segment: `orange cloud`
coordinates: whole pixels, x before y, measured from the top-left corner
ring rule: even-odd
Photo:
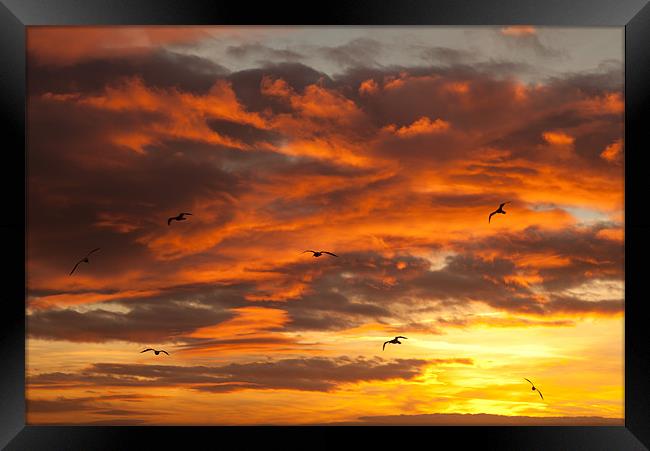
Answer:
[[[216,132],[207,125],[206,119],[218,119],[251,126],[262,129],[268,129],[269,125],[265,119],[257,113],[247,112],[238,100],[229,82],[218,79],[206,95],[196,95],[172,89],[166,90],[147,87],[140,78],[130,78],[114,85],[105,87],[103,94],[83,96],[76,94],[57,94],[47,93],[43,95],[43,99],[61,102],[71,101],[81,105],[104,110],[119,112],[149,112],[163,115],[164,120],[153,120],[141,130],[135,132],[116,130],[112,132],[113,143],[127,147],[139,153],[144,153],[144,146],[153,144],[169,138],[180,138],[205,142],[216,145],[222,145],[239,149],[245,149],[249,147],[240,141]]]
[[[233,309],[237,316],[232,319],[219,324],[215,326],[209,326],[195,330],[190,336],[197,338],[220,338],[243,334],[247,335],[256,332],[279,328],[287,322],[287,312],[283,310],[251,306]]]
[[[309,117],[327,119],[335,119],[338,121],[348,122],[360,117],[362,113],[353,101],[340,94],[335,91],[329,90],[315,84],[309,85],[305,88],[303,94],[298,94],[283,80],[277,79],[273,80],[268,77],[263,77],[261,84],[261,92],[266,95],[279,97],[287,99],[295,111],[299,112],[304,117]]]
[[[246,299],[252,301],[265,301],[271,299],[275,301],[285,301],[294,299],[298,299],[302,296],[312,291],[310,284],[310,277],[305,277],[299,281],[289,280],[279,273],[276,277],[272,277],[267,280],[256,280],[256,290],[245,295]]]
[[[379,87],[378,85],[374,80],[370,79],[364,81],[360,84],[359,91],[360,94],[373,94],[379,91]]]
[[[288,83],[281,79],[273,79],[269,77],[263,77],[260,85],[261,93],[268,96],[284,97],[288,98],[292,94],[292,90]]]
[[[384,78],[383,85],[384,90],[390,91],[391,90],[397,90],[404,87],[408,84],[416,83],[421,82],[427,83],[428,82],[438,81],[441,77],[435,74],[429,75],[420,76],[416,76],[412,75],[405,71],[400,72],[398,76],[387,76]]]
[[[620,161],[622,154],[623,148],[621,140],[618,140],[607,146],[599,156],[607,161],[612,162],[616,162]]]
[[[436,119],[435,121],[431,121],[428,117],[422,117],[409,125],[397,128],[393,123],[383,128],[385,130],[395,134],[400,137],[411,137],[417,135],[442,132],[448,130],[450,126],[450,123],[441,119]]]
[[[516,100],[520,101],[524,101],[528,99],[528,90],[527,88],[524,84],[520,83],[516,83],[514,87],[515,96]]]
[[[598,231],[597,236],[606,239],[618,241],[622,243],[624,242],[624,232],[625,232],[623,228],[612,228],[610,229],[603,229]]]
[[[609,92],[601,95],[587,98],[576,103],[577,109],[578,109],[586,114],[603,115],[601,114],[622,114],[624,111],[624,101],[622,93],[618,92]]]
[[[446,89],[451,92],[459,94],[466,94],[469,90],[469,83],[465,82],[454,82],[446,84]]]
[[[500,33],[507,36],[523,36],[532,35],[536,34],[536,28],[532,26],[509,26],[507,27],[501,28]]]
[[[384,83],[383,88],[386,90],[390,90],[399,88],[403,86],[404,86],[405,82],[403,78],[392,77],[388,77],[388,78],[384,80]]]
[[[572,145],[576,139],[571,136],[563,132],[551,131],[542,133],[544,140],[553,145],[564,146]]]

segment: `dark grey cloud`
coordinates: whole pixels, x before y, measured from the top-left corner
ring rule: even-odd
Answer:
[[[190,337],[183,337],[183,344],[178,345],[176,349],[185,350],[205,349],[208,348],[217,353],[221,349],[226,352],[234,348],[242,345],[249,350],[257,348],[261,350],[267,349],[272,346],[274,351],[280,351],[290,349],[298,349],[304,346],[297,343],[294,339],[282,336],[260,335],[254,331],[249,333],[237,334],[242,338],[220,339],[205,339]],[[248,335],[254,335],[249,338]]]
[[[70,398],[60,397],[54,400],[42,399],[27,399],[27,414],[40,413],[54,413],[76,411],[81,411],[94,410],[95,408],[87,402],[95,398]]]
[[[502,41],[512,50],[516,52],[525,51],[529,51],[542,58],[568,58],[568,52],[564,49],[559,49],[543,44],[540,39],[538,34],[534,33],[517,35],[515,36],[498,33]]]
[[[225,135],[238,140],[248,145],[254,146],[253,145],[262,141],[270,143],[277,144],[281,141],[282,137],[279,133],[267,130],[263,130],[252,126],[224,120],[214,119],[208,119],[206,122],[210,128],[221,135]]]
[[[267,46],[260,43],[249,43],[236,46],[230,46],[226,48],[226,54],[232,57],[239,58],[254,58],[260,61],[279,62],[295,62],[305,58],[304,56],[298,52],[287,48],[283,49],[278,49]]]
[[[365,38],[358,38],[340,46],[320,47],[316,52],[326,58],[344,67],[354,66],[369,67],[377,66],[376,58],[381,53],[382,44],[376,40]]]
[[[479,55],[477,51],[462,49],[456,49],[445,47],[436,46],[432,47],[419,46],[421,49],[421,58],[433,65],[441,64],[452,65],[466,64],[470,61],[476,60]]]
[[[624,247],[620,241],[609,239],[597,233],[601,230],[616,224],[599,223],[592,226],[581,228],[571,227],[558,230],[547,230],[537,226],[532,226],[519,233],[505,233],[479,241],[457,243],[458,247],[466,251],[472,251],[490,249],[499,249],[506,255],[522,255],[542,253],[568,259],[570,264],[559,267],[540,268],[539,272],[543,279],[541,284],[545,289],[554,291],[568,289],[597,278],[617,280],[624,280]]]
[[[433,47],[417,46],[420,51],[420,58],[430,65],[443,73],[450,71],[457,73],[481,73],[492,78],[503,79],[510,79],[514,77],[539,75],[539,68],[529,63],[524,62],[520,59],[509,57],[496,58],[488,54],[482,53],[475,49],[458,49],[437,46]],[[523,45],[544,57],[558,57],[562,58],[566,56],[564,52],[542,46],[538,39],[534,38]],[[510,42],[511,47],[516,45]]]
[[[520,234],[502,234],[476,242],[457,242],[458,254],[447,257],[443,268],[432,270],[430,261],[409,256],[384,257],[372,254],[346,254],[342,259],[321,264],[318,273],[310,272],[312,292],[290,303],[263,301],[259,305],[286,309],[291,319],[287,329],[341,329],[372,320],[382,323],[388,318],[397,318],[416,326],[416,322],[404,310],[412,313],[446,311],[465,306],[467,302],[484,303],[498,310],[519,314],[542,316],[555,313],[588,313],[615,314],[623,309],[623,300],[594,302],[576,297],[559,296],[562,290],[579,286],[595,277],[611,280],[622,280],[622,248],[618,242],[601,238],[597,234],[599,227],[586,230],[567,230],[550,232],[532,228]],[[530,252],[569,257],[568,266],[539,270],[543,280],[540,286],[548,291],[548,298],[544,303],[532,288],[507,282],[509,278],[517,275],[520,269],[515,258]],[[309,269],[302,264],[296,264],[273,270],[300,278]],[[486,259],[472,253],[476,251],[498,250],[506,256]],[[397,268],[398,261],[407,264],[401,270]],[[385,278],[393,280],[389,285],[382,282]],[[548,326],[568,325],[552,323]]]
[[[123,78],[139,77],[148,86],[158,88],[177,88],[181,90],[196,93],[207,92],[217,79],[230,73],[227,69],[211,60],[191,55],[176,53],[164,49],[160,49],[150,53],[129,56],[113,57],[109,56],[95,59],[84,59],[73,64],[64,66],[40,64],[37,58],[28,58],[27,74],[30,95],[38,95],[48,92],[73,92],[96,93],[101,91],[105,86]]]
[[[197,284],[162,287],[159,293],[127,298],[116,298],[103,304],[105,308],[99,307],[88,311],[80,312],[71,308],[61,309],[36,310],[29,314],[27,332],[30,337],[54,340],[66,340],[78,342],[102,342],[114,340],[142,343],[172,340],[177,341],[199,328],[214,325],[234,317],[233,307],[238,307],[248,304],[243,295],[252,288],[244,286],[230,287],[215,287],[211,285]]]
[[[624,299],[613,299],[597,301],[586,301],[574,296],[558,295],[552,295],[550,304],[547,306],[550,313],[563,313],[576,314],[597,312],[605,315],[610,314],[622,313],[624,310]]]
[[[127,410],[113,409],[109,408],[112,402],[140,402],[144,399],[137,394],[125,394],[105,395],[71,398],[62,396],[52,399],[27,399],[26,409],[28,414],[51,413],[76,412],[80,411],[110,415],[146,414],[146,412],[141,412],[131,409]]]
[[[359,357],[355,359],[349,357],[327,358],[316,357],[300,359],[289,359],[217,366],[185,366],[96,363],[77,373],[46,373],[33,376],[28,379],[30,385],[81,386],[89,385],[122,386],[183,386],[205,392],[227,392],[245,389],[265,390],[270,389],[281,389],[311,391],[331,391],[341,384],[375,380],[403,379],[408,381],[419,375],[425,365],[450,363],[473,364],[470,359],[440,359],[431,361],[418,359],[406,359],[386,360],[378,357],[371,359]]]
[[[334,330],[357,326],[371,320],[385,324],[388,318],[399,319],[417,328],[423,328],[410,316],[418,313],[465,307],[467,302],[483,302],[495,308],[513,312],[533,314],[544,314],[544,307],[529,288],[518,286],[507,287],[503,279],[516,273],[515,262],[502,258],[487,260],[464,254],[448,257],[442,269],[432,270],[430,261],[410,256],[385,257],[372,253],[353,253],[320,265],[318,272],[309,272],[309,265],[300,263],[273,270],[299,280],[303,274],[309,273],[311,280],[309,292],[290,302],[269,300],[257,301],[258,305],[283,309],[288,312],[290,321],[285,327],[289,330]],[[397,262],[405,263],[406,267],[398,269]],[[395,281],[389,284],[383,283],[386,278]],[[439,333],[436,329],[429,328],[432,333]]]
[[[328,292],[302,296],[299,302],[292,304],[288,309],[291,319],[286,329],[314,329],[323,330],[353,327],[372,318],[380,319],[389,317],[391,313],[388,307],[371,302],[354,302],[344,295],[332,291]],[[321,284],[317,284],[316,290],[320,289]]]
[[[622,115],[617,113],[611,113],[604,111],[600,117],[587,117],[577,111],[559,111],[542,115],[530,120],[527,124],[518,126],[486,144],[511,151],[513,158],[561,163],[562,153],[539,151],[539,146],[547,144],[543,137],[544,132],[559,130],[567,130],[570,135],[574,135],[574,151],[577,158],[572,163],[577,169],[585,167],[613,174],[616,169],[611,167],[600,155],[607,146],[623,137],[622,123]]]
[[[515,152],[519,156],[525,156],[532,157],[535,152],[534,146],[544,144],[542,133],[547,131],[575,127],[588,123],[592,120],[577,112],[564,110],[566,111],[552,111],[541,116],[538,115],[526,123],[521,125],[490,142],[490,144],[506,148]]]
[[[100,342],[116,340],[145,343],[149,342],[153,343],[180,335],[187,334],[199,328],[219,323],[233,317],[230,313],[185,304],[168,302],[151,305],[144,305],[134,302],[131,310],[127,313],[121,313],[105,310],[100,308],[81,313],[71,309],[54,309],[37,311],[28,316],[28,336],[35,338],[81,342]]]
[[[558,76],[551,77],[546,81],[557,89],[564,93],[577,90],[587,95],[592,96],[601,94],[605,91],[621,92],[624,86],[624,67],[622,61],[618,60],[605,60],[595,70],[575,72],[571,72]]]

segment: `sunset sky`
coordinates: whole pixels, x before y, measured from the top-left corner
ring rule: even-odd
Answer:
[[[623,28],[545,28],[511,27],[28,27],[27,424],[497,424],[622,424],[624,413],[624,259]],[[101,248],[71,275],[74,264],[97,246]],[[340,256],[312,257],[305,249],[328,250]],[[188,220],[167,225],[167,218],[191,211]],[[401,345],[381,344],[397,335],[409,337]],[[139,352],[148,347],[168,350],[170,356]],[[506,215],[487,216],[506,200]],[[543,401],[523,378],[531,379],[545,396]]]

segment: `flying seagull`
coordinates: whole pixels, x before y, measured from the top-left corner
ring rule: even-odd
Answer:
[[[502,203],[501,203],[498,209],[491,213],[490,212],[489,219],[489,223],[493,215],[498,213],[501,214],[506,214],[506,211],[503,210],[503,206],[506,204],[510,203],[510,201]]]
[[[525,378],[523,379],[527,380],[532,386],[532,390],[534,391],[537,390],[542,400],[544,400],[542,393],[534,385],[529,379]]]
[[[402,339],[407,339],[407,337],[399,336],[398,336],[393,339],[385,342],[383,345],[382,350],[385,350],[385,345],[389,343],[394,344],[400,344],[402,343],[398,340],[401,338]]]
[[[330,252],[324,251],[320,251],[306,250],[303,252],[301,253],[311,252],[313,253],[313,257],[319,257],[323,254],[328,254],[335,257],[339,257],[335,254]]]
[[[193,215],[190,213],[181,213],[177,216],[168,218],[168,225],[170,225],[172,220],[181,221],[186,220],[188,219],[184,216],[187,215]]]
[[[152,351],[156,354],[154,355],[159,355],[161,352],[166,354],[169,355],[169,353],[163,350],[156,350],[152,348],[148,348],[140,352],[143,353],[148,351]]]
[[[79,264],[83,262],[88,263],[89,263],[88,257],[93,253],[99,250],[100,250],[100,248],[96,248],[91,251],[82,259],[77,262],[72,270],[69,275],[72,275],[77,268]]]

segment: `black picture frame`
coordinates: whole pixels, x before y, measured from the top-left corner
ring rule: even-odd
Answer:
[[[0,381],[0,446],[13,450],[61,449],[135,449],[140,439],[147,441],[147,448],[181,446],[185,449],[225,447],[225,439],[235,440],[236,449],[247,449],[257,441],[273,446],[307,448],[339,446],[354,435],[361,435],[368,445],[403,446],[421,441],[436,446],[441,443],[453,443],[455,447],[471,444],[492,449],[582,449],[625,450],[650,448],[650,396],[647,385],[650,380],[650,331],[644,311],[643,259],[648,255],[650,219],[643,194],[647,191],[643,153],[648,151],[648,131],[643,119],[650,116],[650,6],[647,0],[502,0],[406,0],[381,3],[373,0],[339,1],[298,5],[261,2],[254,4],[228,1],[132,0],[64,0],[47,2],[43,0],[0,0],[0,90],[2,122],[5,126],[1,183],[5,210],[0,223],[2,249],[6,263],[0,333]],[[625,27],[625,391],[625,427],[413,427],[328,427],[58,427],[25,425],[25,305],[18,300],[25,299],[26,199],[26,102],[25,45],[26,27],[33,25],[255,25],[260,24],[295,25],[495,25],[612,26]]]

